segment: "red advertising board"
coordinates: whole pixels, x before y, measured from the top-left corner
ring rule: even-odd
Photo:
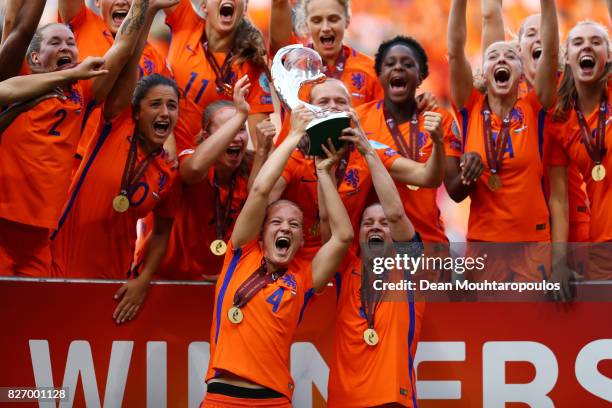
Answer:
[[[87,283],[2,280],[0,284],[0,320],[2,327],[0,338],[0,387],[67,387],[73,397],[60,403],[0,403],[0,407],[197,407],[205,391],[203,375],[208,362],[208,343],[212,312],[214,286],[201,284],[157,284],[152,287],[144,307],[136,320],[118,327],[111,318],[115,303],[112,297],[120,283]],[[518,407],[573,407],[592,408],[612,406],[612,302],[578,302],[565,307],[552,303],[515,303],[428,303],[416,359],[419,408]],[[332,350],[335,297],[334,290],[328,290],[309,307],[292,347],[292,373],[296,382],[294,407],[325,407],[328,365]],[[592,290],[585,286],[580,292]]]

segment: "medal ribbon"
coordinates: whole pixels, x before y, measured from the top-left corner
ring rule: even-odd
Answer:
[[[419,132],[419,126],[417,112],[415,111],[412,116],[410,124],[410,145],[408,146],[405,139],[400,130],[394,118],[383,103],[383,113],[386,125],[399,151],[402,156],[418,162],[418,142],[417,140]]]
[[[243,282],[234,295],[233,306],[239,308],[243,307],[262,289],[267,285],[276,281],[276,280],[284,275],[287,269],[280,269],[270,274],[267,273],[267,262],[264,257],[261,262],[261,266],[254,272]]]
[[[137,148],[138,138],[135,132],[130,139],[130,148],[122,176],[120,195],[128,196],[128,192],[135,183],[141,178],[153,159],[161,150],[161,148],[149,153],[146,158],[139,163],[135,168],[137,157]]]
[[[599,108],[597,124],[597,130],[594,138],[583,113],[578,106],[577,100],[575,101],[574,106],[578,121],[583,142],[589,156],[597,165],[601,164],[607,150],[605,146],[605,136],[607,100],[605,92],[602,96]]]
[[[483,120],[484,121],[483,132],[485,147],[487,161],[492,174],[496,174],[501,171],[502,159],[508,141],[510,130],[510,116],[514,108],[514,106],[503,119],[502,128],[496,140],[493,139],[491,120],[492,113],[486,98],[485,97],[484,105],[482,110]]]
[[[234,172],[232,176],[225,206],[222,206],[221,201],[219,188],[217,180],[217,174],[215,170],[213,181],[215,197],[215,213],[216,235],[217,239],[223,240],[228,227],[229,216],[233,199],[237,175],[237,171]]]
[[[376,307],[380,301],[383,291],[373,290],[372,282],[368,279],[369,275],[362,264],[362,269],[361,280],[362,282],[360,290],[361,306],[365,314],[369,329],[374,329],[374,320]],[[382,276],[385,278],[389,271],[385,271]]]
[[[322,71],[326,76],[331,78],[340,79],[344,71],[346,65],[347,55],[350,51],[343,47],[340,52],[336,61],[333,67],[333,72],[327,64],[323,64]],[[312,43],[307,45],[309,48],[314,49],[314,45]]]
[[[233,53],[230,51],[226,56],[221,67],[212,53],[209,49],[208,42],[205,31],[202,33],[202,42],[206,59],[213,70],[215,74],[215,83],[218,93],[223,93],[229,96],[227,86],[231,86],[229,75],[231,72],[231,65],[233,57]]]

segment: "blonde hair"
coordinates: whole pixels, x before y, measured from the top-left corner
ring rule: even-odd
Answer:
[[[574,107],[575,101],[578,96],[574,77],[570,66],[564,62],[563,67],[563,74],[557,92],[557,101],[553,113],[553,119],[557,122],[565,122],[568,118],[569,113]],[[571,29],[567,39],[564,53],[563,62],[567,57],[568,44],[571,38],[571,32],[579,26],[588,25],[592,25],[598,28],[604,33],[604,37],[606,41],[607,50],[610,51],[610,40],[608,30],[601,24],[591,20],[584,20],[579,22]],[[611,63],[606,63],[605,71],[599,80],[604,88],[607,86],[608,77],[611,71]]]
[[[299,36],[304,37],[308,37],[309,33],[307,24],[308,16],[308,12],[307,10],[308,6],[312,0],[298,0],[298,3],[293,10],[293,20],[294,30]],[[350,0],[335,0],[343,7],[344,14],[347,20],[351,17],[350,5]]]

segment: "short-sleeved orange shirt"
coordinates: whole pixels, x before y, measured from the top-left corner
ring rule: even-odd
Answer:
[[[92,56],[103,57],[114,43],[114,38],[112,34],[108,29],[103,19],[97,15],[83,4],[80,11],[68,24],[73,31],[81,60],[87,57]],[[140,77],[156,73],[171,76],[166,64],[165,58],[158,53],[151,45],[147,43],[144,49],[139,63]],[[96,128],[101,116],[101,109],[88,106],[87,121],[78,147],[77,154],[82,157],[89,143],[94,136]]]
[[[444,231],[444,227],[436,201],[437,189],[433,188],[420,188],[416,190],[410,190],[406,184],[396,183],[401,198],[407,215],[424,242],[449,242]],[[366,135],[369,139],[377,141],[398,150],[397,146],[386,124],[383,111],[383,101],[379,100],[361,106],[356,110]],[[462,150],[459,129],[450,112],[440,109],[435,110],[443,115],[443,126],[445,153],[448,156],[460,157]],[[418,162],[427,162],[433,150],[433,145],[429,133],[423,127],[423,114],[418,115],[420,130],[418,140]],[[409,145],[410,122],[400,124],[399,129]]]
[[[209,171],[207,178],[198,184],[183,186],[183,197],[181,205],[176,214],[166,254],[156,275],[157,279],[188,280],[201,280],[203,275],[215,275],[221,273],[224,257],[215,255],[210,250],[211,243],[216,239],[214,169],[214,165]],[[232,232],[234,223],[247,198],[248,192],[248,179],[240,174],[236,176],[236,183],[228,216],[230,225],[223,238],[227,244]],[[219,189],[221,205],[226,205],[230,187],[219,185]],[[187,158],[189,154],[181,153],[181,159]]]
[[[112,205],[113,198],[120,193],[123,172],[130,148],[130,141],[134,132],[134,124],[129,109],[111,122],[100,122],[96,134],[72,183],[68,202],[65,207],[51,246],[53,258],[53,274],[60,277],[126,279],[134,256],[137,220],[144,217],[151,211],[163,217],[172,218],[179,204],[180,196],[180,187],[177,170],[167,163],[165,151],[156,155],[142,176],[129,193],[130,207],[125,213],[116,212]],[[147,155],[139,148],[137,158],[139,164]]]
[[[330,367],[328,407],[352,408],[381,405],[395,402],[408,407],[416,407],[416,381],[413,365],[425,304],[421,302],[415,302],[407,291],[403,301],[396,298],[385,301],[384,296],[376,307],[374,315],[374,328],[379,337],[379,342],[374,346],[366,345],[362,334],[369,326],[361,304],[362,268],[361,259],[351,250],[341,269],[336,315],[335,338],[335,352]],[[402,271],[393,271],[390,275],[397,273],[399,279]]]
[[[612,240],[612,219],[608,211],[612,206],[612,193],[610,187],[612,171],[612,157],[610,153],[612,149],[612,137],[608,137],[612,132],[612,110],[608,102],[606,116],[606,131],[605,146],[608,152],[604,157],[602,164],[607,169],[607,176],[601,181],[597,182],[592,179],[592,169],[595,164],[589,156],[583,143],[576,114],[573,110],[570,114],[567,122],[561,126],[559,131],[549,133],[551,145],[546,152],[546,163],[551,166],[567,166],[574,163],[586,184],[586,190],[590,205],[590,242],[606,242]],[[584,115],[591,132],[596,132],[598,117],[598,108],[595,111]],[[608,101],[612,93],[608,89]]]
[[[583,188],[583,181],[581,176],[574,164],[570,163],[567,170],[568,184],[569,216],[570,237],[579,242],[587,241],[589,237],[584,234],[585,228],[581,228],[582,223],[588,223],[590,218],[590,213],[586,193]],[[548,115],[545,121],[544,151],[548,150],[547,146],[551,137],[559,129],[560,124],[554,123]],[[534,90],[527,80],[523,77],[519,83],[519,97],[524,97]],[[545,170],[544,174],[546,191],[548,195],[549,184],[548,174]]]
[[[178,151],[195,147],[195,138],[201,128],[201,119],[203,110],[211,103],[220,99],[232,100],[232,96],[227,96],[217,92],[215,84],[215,74],[206,57],[202,40],[202,35],[205,29],[205,21],[194,10],[189,0],[181,0],[176,9],[165,19],[172,31],[172,40],[168,55],[168,60],[175,79],[182,93],[180,106],[181,114],[175,130]],[[274,111],[268,78],[264,70],[246,62],[242,65],[232,64],[232,81],[234,82],[244,75],[249,75],[251,86],[247,99],[251,109],[250,113],[270,113]],[[219,65],[223,63],[226,54],[216,52],[214,55]]]
[[[63,101],[57,98],[45,100],[30,110],[19,115],[0,137],[0,213],[0,218],[28,225],[45,228],[56,228],[69,189],[73,157],[76,150],[86,105],[92,100],[91,83],[87,81],[80,81],[66,92],[67,99]]]
[[[502,184],[501,188],[494,192],[488,188],[487,181],[491,174],[486,157],[483,129],[484,125],[482,111],[485,95],[474,89],[464,107],[456,112],[462,131],[464,151],[478,152],[483,159],[485,168],[470,197],[471,203],[467,239],[474,241],[503,242],[541,242],[550,240],[549,214],[543,187],[543,166],[542,162],[543,144],[543,130],[546,111],[542,108],[533,92],[517,100],[511,115],[510,133],[502,161],[502,169],[500,173]],[[502,120],[492,113],[491,121],[493,134],[497,135],[501,128]]]
[[[311,250],[317,250],[321,245],[321,239],[317,221],[318,211],[318,197],[317,188],[318,180],[313,159],[305,158],[300,151],[296,150],[290,157],[282,174],[287,185],[284,191],[282,198],[298,203],[303,212],[303,227],[305,242],[304,247]],[[372,184],[370,172],[366,161],[357,150],[353,148],[349,155],[344,177],[338,188],[338,192],[346,208],[354,228],[358,230],[362,213],[365,207]],[[378,144],[372,145],[388,170],[395,160],[400,157],[398,153],[389,147]]]
[[[211,341],[210,360],[206,381],[212,379],[222,370],[283,394],[290,400],[295,386],[290,374],[289,363],[290,348],[294,334],[304,309],[313,292],[311,263],[300,256],[296,256],[282,277],[260,290],[242,309],[244,318],[240,324],[232,324],[228,318],[228,311],[232,307],[235,293],[248,277],[260,267],[263,257],[263,253],[257,238],[240,248],[234,248],[230,240],[224,262],[223,269],[216,288],[214,313],[211,331]]]

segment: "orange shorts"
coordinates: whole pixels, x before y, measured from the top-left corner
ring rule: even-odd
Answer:
[[[605,280],[612,280],[612,242],[603,242],[601,243],[592,243],[589,248],[589,261],[587,269],[585,273],[585,279],[594,281]]]
[[[486,280],[500,282],[537,282],[548,279],[551,273],[551,246],[549,242],[502,243],[474,242],[469,242],[467,246],[466,257],[484,257],[484,270],[466,272],[466,279],[478,282]]]
[[[49,245],[49,230],[45,228],[36,227],[7,220],[0,218],[0,276],[45,277],[50,276],[51,260],[51,255]]]
[[[292,406],[290,402],[287,398],[252,399],[248,398],[239,398],[218,394],[207,393],[204,399],[200,405],[200,408],[222,408],[245,407],[259,407],[282,408],[291,408]]]

